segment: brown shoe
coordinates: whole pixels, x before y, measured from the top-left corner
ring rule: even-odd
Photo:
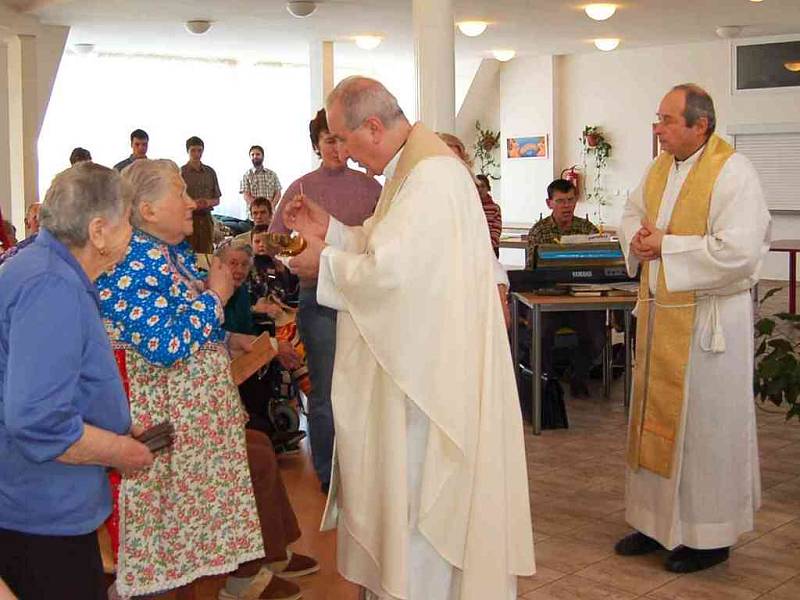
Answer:
[[[298,585],[294,583],[277,576],[273,576],[269,584],[258,597],[259,600],[298,600],[302,598],[302,593]]]
[[[275,562],[267,565],[270,570],[284,578],[295,578],[305,576],[319,571],[320,568],[318,563],[313,557],[287,551],[289,557],[286,561]]]
[[[230,577],[224,588],[220,590],[218,596],[218,600],[299,600],[303,597],[298,585],[276,576],[270,571],[262,567],[258,574],[251,578],[245,578],[245,585],[240,587],[236,584],[230,585],[231,580],[236,579]]]

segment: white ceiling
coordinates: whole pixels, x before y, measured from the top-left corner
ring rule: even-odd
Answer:
[[[412,47],[411,0],[320,0],[317,12],[307,19],[295,19],[285,11],[285,0],[28,0],[44,23],[72,26],[70,43],[95,43],[101,52],[143,53],[285,62],[307,62],[307,42],[324,39],[347,41],[348,37],[360,33],[383,33],[387,39],[375,53],[376,57],[410,54]],[[457,33],[458,60],[474,61],[496,47],[515,48],[519,54],[566,54],[595,51],[590,41],[597,37],[622,37],[622,48],[659,45],[715,39],[714,29],[720,25],[745,25],[744,37],[800,32],[800,0],[765,0],[757,4],[746,0],[623,0],[616,15],[606,22],[593,22],[580,10],[585,2],[565,0],[454,0],[456,19],[481,18],[495,23],[481,37],[469,39]],[[211,31],[201,37],[186,33],[181,23],[190,19],[208,19],[215,22]],[[337,59],[345,62],[365,54],[350,43],[337,44]]]

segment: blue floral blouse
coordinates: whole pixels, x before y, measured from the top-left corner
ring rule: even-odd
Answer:
[[[135,229],[125,258],[112,270],[101,276],[96,282],[107,331],[113,343],[133,346],[148,362],[167,367],[191,355],[207,342],[223,342],[225,334],[221,326],[224,319],[223,308],[216,293],[205,289],[204,274],[198,270],[193,252],[187,242],[172,246],[140,230]]]

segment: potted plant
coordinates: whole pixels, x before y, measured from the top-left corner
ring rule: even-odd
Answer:
[[[585,201],[597,203],[597,214],[599,225],[603,225],[602,208],[608,204],[602,184],[602,177],[612,150],[612,146],[607,140],[603,132],[599,126],[590,126],[586,125],[583,130],[580,140],[582,144],[583,152],[584,172],[589,173],[588,165],[592,167],[593,174],[591,185],[587,185]]]
[[[496,157],[496,151],[500,145],[500,132],[482,128],[479,121],[476,121],[475,127],[478,133],[476,141],[474,145],[474,156],[478,161],[480,173],[488,177],[493,180],[499,180],[500,176],[495,173],[495,169],[499,168],[500,165]]]
[[[783,312],[759,319],[755,324],[755,340],[756,346],[754,372],[754,394],[763,403],[768,401],[779,407],[786,405],[786,420],[796,417],[800,420],[800,362],[798,358],[800,331],[800,315]],[[768,291],[758,304],[762,307],[766,300],[782,289],[775,288]]]

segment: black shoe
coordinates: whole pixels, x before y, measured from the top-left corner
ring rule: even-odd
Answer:
[[[664,547],[658,542],[642,533],[637,531],[622,538],[615,546],[615,553],[622,556],[637,556],[652,553]]]
[[[670,554],[665,563],[666,570],[676,573],[686,574],[704,570],[726,561],[729,557],[729,547],[706,550],[700,550],[689,548],[684,546],[680,546]]]
[[[573,378],[570,383],[570,396],[573,398],[586,398],[590,397],[589,389],[586,383],[583,379],[579,379]]]

